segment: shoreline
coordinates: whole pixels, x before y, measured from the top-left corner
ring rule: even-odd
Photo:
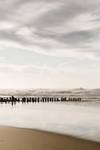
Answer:
[[[44,131],[32,129],[20,128],[15,127],[3,126],[1,124],[0,129],[0,149],[3,150],[38,150],[73,150],[84,150],[85,148],[89,150],[99,150],[100,148],[100,143],[88,140],[82,139],[75,137],[73,137],[68,135],[64,135],[57,133],[53,133],[48,131]]]

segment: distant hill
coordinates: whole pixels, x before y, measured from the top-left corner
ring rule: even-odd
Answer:
[[[18,96],[43,96],[41,95],[46,96],[48,95],[49,96],[53,95],[51,96],[71,96],[80,97],[84,99],[95,100],[93,99],[98,100],[100,99],[100,89],[89,89],[77,88],[75,89],[65,90],[65,89],[63,90],[59,89],[61,90],[55,89],[22,89],[24,90],[20,89],[22,90],[18,89],[15,90],[11,89],[0,89],[0,96],[13,96],[11,95]]]

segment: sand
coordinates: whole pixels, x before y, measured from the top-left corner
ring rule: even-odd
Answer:
[[[100,150],[100,143],[93,142],[76,138],[69,136],[57,134],[52,133],[48,132],[41,131],[30,129],[24,129],[8,127],[0,127],[0,150],[86,150]]]

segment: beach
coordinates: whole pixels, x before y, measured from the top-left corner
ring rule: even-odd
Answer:
[[[82,150],[86,149],[91,150],[100,150],[100,143],[96,142],[88,141],[90,140],[85,140],[69,136],[65,135],[55,134],[57,133],[52,133],[44,131],[42,131],[31,129],[20,128],[10,127],[1,126],[0,129],[0,150]]]

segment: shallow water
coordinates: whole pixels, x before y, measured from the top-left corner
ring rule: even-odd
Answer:
[[[77,103],[79,102],[74,103],[68,102],[70,103],[49,103],[29,104],[16,104],[18,105],[12,107],[10,104],[0,104],[0,125],[7,125],[19,127],[32,128],[39,129],[56,132],[59,133],[67,134],[84,138],[92,140],[99,141],[100,143],[100,102],[83,102]]]

